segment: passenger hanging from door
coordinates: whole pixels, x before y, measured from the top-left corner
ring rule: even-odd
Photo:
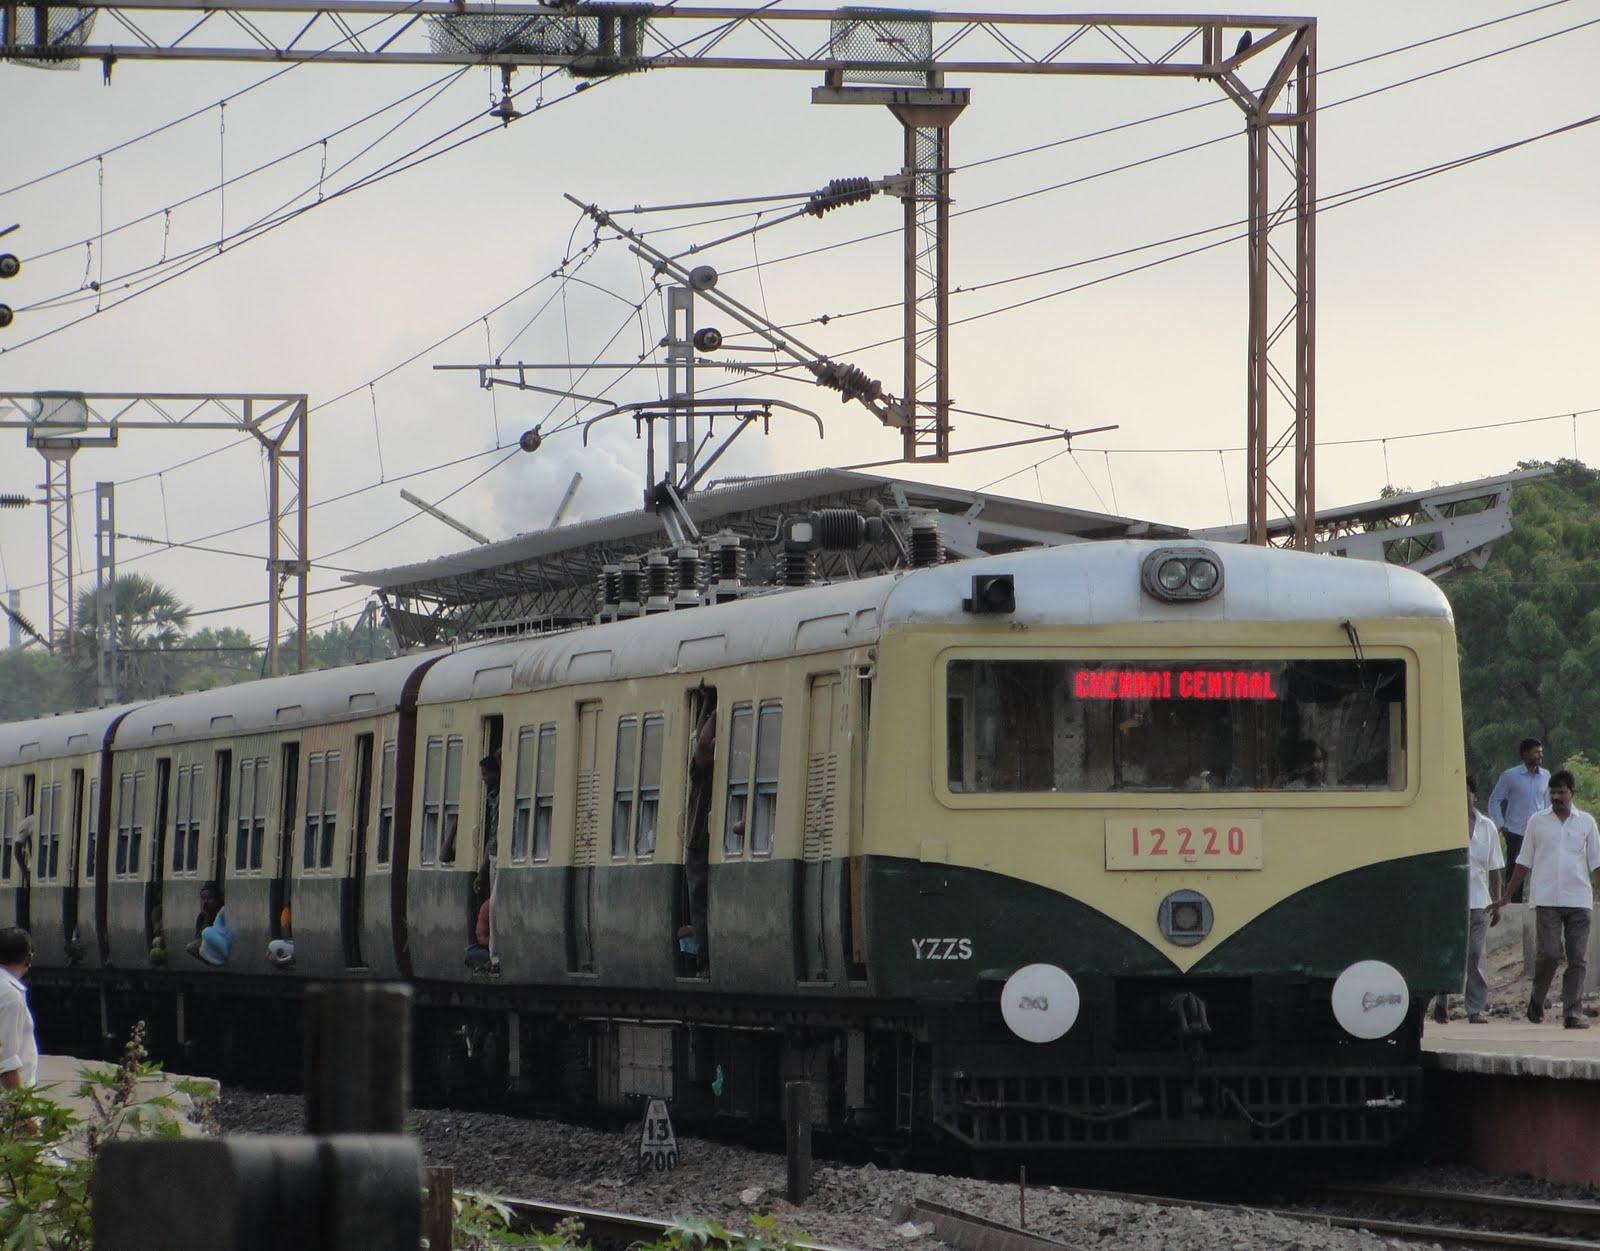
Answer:
[[[498,873],[498,834],[501,776],[501,763],[498,754],[489,754],[480,759],[479,764],[483,793],[482,828],[483,836],[481,857],[473,882],[471,913],[473,944],[468,952],[467,963],[476,970],[498,971],[498,954],[493,931],[493,904]],[[480,946],[484,951],[480,962],[475,963],[475,953]]]
[[[697,726],[690,759],[685,851],[685,875],[688,909],[688,924],[678,929],[679,950],[696,975],[707,973],[709,964],[707,913],[709,876],[709,820],[715,759],[716,729],[716,691],[703,687],[698,693]]]
[[[200,959],[204,931],[214,924],[221,905],[221,897],[215,882],[205,882],[199,889],[199,909],[194,926],[193,938],[185,947],[186,953]]]

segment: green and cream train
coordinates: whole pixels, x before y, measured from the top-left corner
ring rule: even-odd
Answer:
[[[417,988],[420,1076],[554,1106],[622,1108],[663,1096],[681,1117],[778,1118],[784,1082],[810,1081],[814,1123],[877,1142],[947,1143],[981,1152],[1119,1147],[1385,1145],[1420,1118],[1419,1036],[1426,998],[1459,984],[1464,952],[1463,762],[1456,652],[1448,603],[1428,580],[1384,565],[1249,547],[1116,541],[1037,549],[949,564],[0,727],[1,920],[32,927],[41,1025],[50,1044],[102,1039],[145,1017],[160,1048],[180,1044],[239,1069],[283,1053],[302,985],[315,979],[405,978]],[[232,941],[220,965],[188,955],[202,882],[220,888]],[[487,755],[503,762],[496,792],[478,762]]]

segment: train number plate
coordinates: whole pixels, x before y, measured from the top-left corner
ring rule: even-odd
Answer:
[[[1106,818],[1106,866],[1108,870],[1259,870],[1263,864],[1263,834],[1261,818],[1218,814],[1182,813],[1136,813]]]

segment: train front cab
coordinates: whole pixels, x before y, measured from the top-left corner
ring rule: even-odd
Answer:
[[[1421,1116],[1418,1053],[1422,1008],[1431,993],[1458,986],[1464,951],[1463,772],[1455,648],[1444,600],[1425,582],[1397,612],[1381,566],[1244,549],[1228,553],[1233,585],[1292,560],[1324,583],[1286,615],[1265,596],[1236,595],[1232,613],[1185,614],[1114,591],[1115,553],[1098,551],[1097,613],[1087,586],[1031,584],[1018,556],[1018,605],[1033,590],[1035,612],[1021,621],[970,619],[963,629],[904,625],[885,638],[880,664],[882,720],[923,730],[877,737],[868,807],[874,988],[881,997],[911,997],[925,1004],[927,1114],[941,1131],[974,1149],[1385,1144],[1408,1131]],[[1056,1013],[1058,1030],[1039,1043],[1020,1035],[1012,975],[1029,965],[1053,966],[1051,993],[1022,993],[1022,1013]],[[1357,996],[1356,1022],[1334,1002],[1339,975],[1372,960],[1394,975]]]

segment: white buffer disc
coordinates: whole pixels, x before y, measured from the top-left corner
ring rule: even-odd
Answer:
[[[1080,1008],[1080,995],[1073,979],[1063,970],[1053,964],[1037,963],[1020,968],[1008,978],[1001,992],[1001,1008],[1006,1025],[1021,1039],[1035,1043],[1049,1043],[1065,1035],[1076,1021]]]
[[[1409,1006],[1409,989],[1403,975],[1391,965],[1378,960],[1364,960],[1349,966],[1338,977],[1332,990],[1332,1009],[1339,1024],[1351,1035],[1365,1039],[1382,1038],[1393,1032],[1404,1020]]]

